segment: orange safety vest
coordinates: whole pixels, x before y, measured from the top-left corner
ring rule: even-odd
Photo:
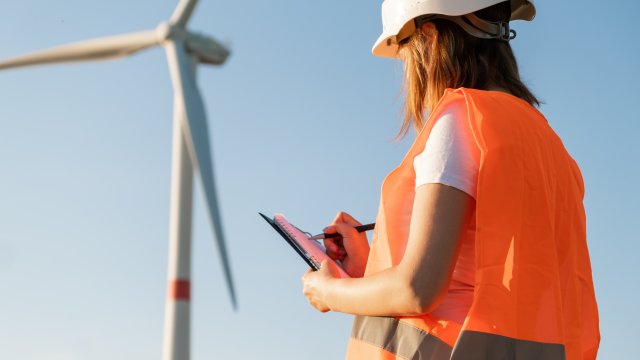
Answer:
[[[595,359],[600,340],[597,309],[586,239],[586,224],[583,204],[584,186],[579,168],[541,113],[521,99],[505,93],[462,88],[455,90],[447,90],[400,165],[388,175],[383,183],[380,205],[365,277],[398,264],[402,259],[407,241],[415,191],[414,157],[422,152],[433,125],[447,105],[460,100],[467,108],[470,125],[481,154],[476,197],[475,285],[472,305],[463,324],[438,318],[431,314],[411,317],[382,317],[356,316],[347,352],[348,360],[405,359],[521,359],[533,360],[562,359]]]

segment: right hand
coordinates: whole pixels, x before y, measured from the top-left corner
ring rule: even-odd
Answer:
[[[369,244],[365,232],[361,233],[354,229],[356,226],[363,225],[348,214],[341,211],[337,215],[331,224],[322,231],[327,234],[336,233],[341,235],[338,237],[325,239],[324,243],[328,256],[334,260],[340,261],[344,270],[352,277],[363,277],[369,254]]]

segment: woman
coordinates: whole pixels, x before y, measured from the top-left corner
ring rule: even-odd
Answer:
[[[385,178],[371,249],[366,236],[353,228],[361,223],[342,211],[324,232],[341,234],[341,241],[325,241],[329,256],[338,261],[352,278],[337,278],[333,263],[325,262],[318,272],[307,272],[303,278],[304,292],[312,305],[322,312],[332,310],[356,315],[346,358],[351,359],[595,359],[599,342],[598,317],[586,240],[582,177],[577,166],[540,112],[533,107],[540,103],[521,81],[509,42],[516,34],[509,27],[509,20],[532,20],[536,10],[527,0],[385,0],[382,5],[384,31],[374,47],[374,56],[399,57],[405,65],[406,113],[401,135],[413,124],[418,135],[401,164]]]

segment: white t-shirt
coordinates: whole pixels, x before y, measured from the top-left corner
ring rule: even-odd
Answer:
[[[454,103],[443,112],[431,131],[423,152],[414,158],[414,167],[416,175],[416,188],[422,185],[430,183],[440,183],[454,187],[476,198],[477,182],[480,160],[480,150],[477,145],[470,127],[465,107],[460,103]],[[463,234],[461,241],[461,247],[452,276],[448,293],[432,313],[437,317],[452,320],[462,324],[471,305],[473,300],[475,277],[475,211],[469,226]]]
[[[449,108],[445,110],[432,129],[423,151],[414,158],[414,167],[416,175],[415,187],[429,183],[442,183],[456,188],[476,198],[477,182],[480,159],[480,151],[474,139],[464,108],[453,103]]]

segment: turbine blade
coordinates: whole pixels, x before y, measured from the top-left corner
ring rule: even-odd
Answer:
[[[108,37],[101,38],[69,44],[17,57],[0,62],[0,69],[42,64],[78,61],[86,61],[121,57],[129,55],[152,46],[160,44],[164,40],[162,31],[159,27],[158,30],[152,30]]]
[[[196,84],[195,73],[195,61],[189,58],[184,48],[184,43],[171,41],[166,45],[166,49],[174,87],[176,103],[184,108],[186,121],[183,125],[192,156],[192,160],[196,160],[194,166],[198,168],[201,176],[204,192],[217,243],[219,253],[224,269],[224,273],[234,309],[237,308],[236,296],[222,226],[216,190],[205,110],[203,102]]]
[[[190,18],[197,3],[197,0],[180,0],[180,1],[170,19],[170,22],[175,25],[186,29],[186,25]]]

